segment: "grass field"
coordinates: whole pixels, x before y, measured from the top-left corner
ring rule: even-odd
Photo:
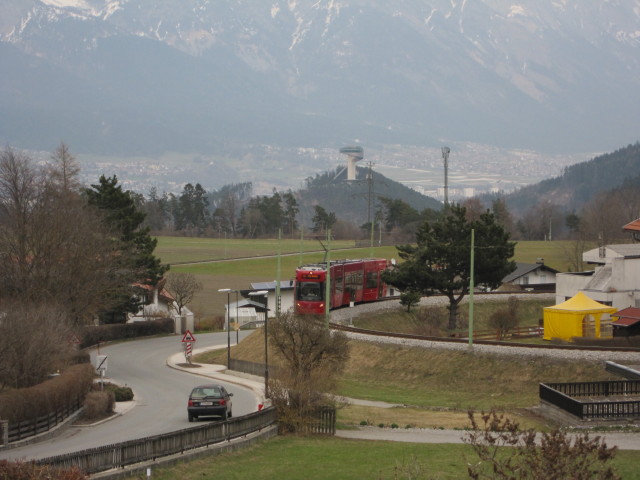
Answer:
[[[469,446],[461,444],[424,444],[353,440],[334,438],[277,437],[246,449],[210,457],[206,457],[164,468],[154,468],[152,474],[153,480],[172,480],[176,478],[183,480],[269,480],[273,479],[336,480],[370,479],[374,480],[429,479],[451,480],[468,478],[466,464],[477,460]],[[640,452],[620,451],[612,463],[624,480],[640,480],[640,470],[636,467],[640,461]],[[147,478],[141,475],[133,478],[143,479]]]
[[[174,237],[158,237],[156,254],[163,262],[171,265],[171,272],[192,272],[203,285],[203,290],[197,294],[190,307],[199,319],[223,314],[226,303],[226,295],[217,292],[221,288],[240,289],[250,289],[250,282],[275,281],[277,272],[277,254],[280,249],[281,280],[292,279],[297,265],[324,260],[322,245],[316,240],[285,239],[279,243],[274,239],[247,240],[243,239],[221,239]],[[565,250],[569,242],[564,241],[542,242],[527,241],[517,243],[514,260],[533,264],[538,258],[544,258],[545,264],[560,271],[567,271],[568,267]],[[354,248],[354,241],[331,241],[331,259],[359,258],[372,256],[382,258],[398,258],[396,249],[392,246],[369,248]],[[250,258],[250,257],[274,255],[267,258]]]

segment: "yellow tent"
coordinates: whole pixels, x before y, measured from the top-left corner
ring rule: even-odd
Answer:
[[[549,340],[553,338],[559,338],[565,340],[571,340],[572,337],[601,337],[601,318],[603,314],[609,314],[614,313],[618,310],[613,307],[602,304],[590,298],[582,292],[578,292],[575,296],[566,301],[551,307],[544,308],[544,339]]]

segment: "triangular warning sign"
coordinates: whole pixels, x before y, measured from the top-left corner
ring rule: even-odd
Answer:
[[[184,343],[189,342],[195,342],[196,340],[192,333],[188,330],[187,330],[184,335],[182,339],[183,344]]]

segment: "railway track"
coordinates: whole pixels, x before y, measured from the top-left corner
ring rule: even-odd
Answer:
[[[500,341],[482,340],[474,340],[473,345],[481,345],[528,349],[560,350],[569,351],[619,352],[629,352],[640,353],[640,348],[630,347],[610,347],[588,346],[548,344],[530,344]],[[336,323],[330,323],[331,328],[337,330],[376,337],[386,337],[392,339],[403,339],[441,343],[446,343],[464,345],[469,345],[468,338],[438,337],[407,334],[364,329],[348,326]],[[640,361],[640,354],[638,360]]]

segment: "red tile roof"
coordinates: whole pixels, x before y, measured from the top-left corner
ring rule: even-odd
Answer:
[[[637,219],[623,226],[623,230],[630,231],[640,231],[640,219]]]
[[[628,307],[610,315],[613,317],[618,317],[618,320],[612,322],[613,325],[622,326],[630,326],[634,325],[640,321],[640,308],[632,307]]]

